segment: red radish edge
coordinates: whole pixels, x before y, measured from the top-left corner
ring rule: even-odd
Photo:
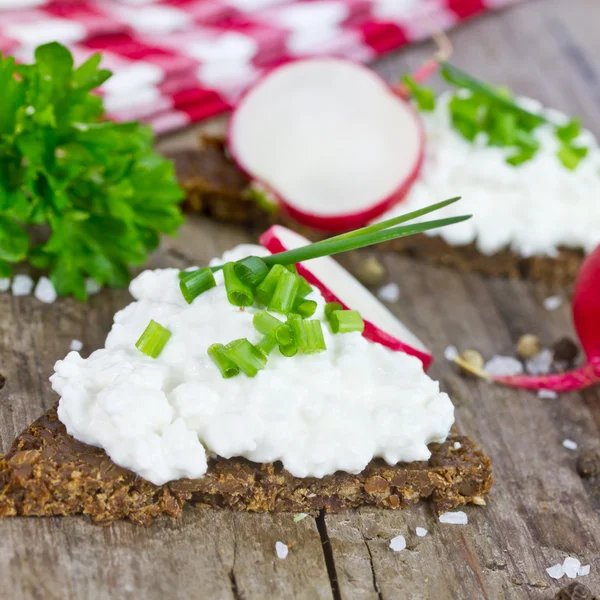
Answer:
[[[300,59],[277,66],[266,73],[252,86],[244,94],[233,111],[228,123],[227,146],[233,160],[249,179],[257,181],[273,194],[290,217],[307,226],[324,231],[334,232],[351,230],[363,226],[388,210],[404,198],[418,177],[424,158],[425,135],[419,115],[412,106],[405,101],[397,91],[390,86],[377,74],[366,66],[344,58],[328,57],[318,57],[309,59]],[[325,61],[341,65],[350,65],[368,74],[372,80],[381,84],[383,91],[387,91],[390,96],[401,102],[414,119],[417,131],[417,150],[411,167],[398,183],[397,187],[382,198],[378,199],[367,207],[348,212],[344,211],[334,214],[320,214],[295,205],[283,196],[273,184],[253,172],[234,140],[234,132],[238,126],[240,115],[253,93],[260,91],[261,87],[268,83],[271,76],[298,64],[317,63]],[[285,136],[285,132],[281,130],[281,136]]]
[[[540,390],[544,389],[558,392],[573,391],[584,389],[600,382],[600,245],[586,257],[581,267],[576,281],[572,305],[573,319],[581,344],[586,354],[586,363],[579,368],[562,373],[543,376],[514,376],[494,377],[492,381],[513,387],[527,389]]]
[[[365,323],[364,337],[371,341],[379,343],[395,351],[400,351],[419,358],[423,364],[424,370],[428,369],[434,357],[427,350],[424,344],[412,334],[416,341],[422,348],[417,348],[386,332],[376,325],[362,312],[361,314]],[[282,226],[274,225],[260,236],[260,242],[268,251],[275,254],[311,243],[306,238]],[[328,285],[320,279],[304,263],[298,263],[297,268],[299,273],[311,284],[318,288],[327,302],[339,302],[345,309],[358,307],[352,305],[352,300],[347,297],[347,302],[335,293]],[[353,282],[357,289],[370,296],[370,300],[377,304],[384,315],[396,321],[404,327],[397,318],[349,273],[331,257],[325,257],[306,262],[321,261],[321,265],[327,264],[327,268],[334,268],[341,269]],[[292,238],[295,242],[286,244],[282,239],[284,237]]]

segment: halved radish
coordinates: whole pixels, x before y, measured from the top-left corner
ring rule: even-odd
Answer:
[[[228,149],[239,167],[252,179],[260,182],[275,194],[290,216],[308,226],[329,231],[342,231],[360,227],[387,210],[407,193],[417,176],[423,161],[424,133],[419,116],[406,101],[373,71],[362,65],[344,59],[320,57],[292,62],[274,69],[249,90],[236,107],[229,122]]]
[[[310,283],[319,289],[328,302],[337,301],[345,307],[359,311],[365,323],[364,336],[371,341],[379,343],[395,351],[401,351],[419,358],[422,362],[425,370],[430,366],[433,358],[426,346],[410,331],[382,304],[361,284],[331,257],[323,257],[303,262],[297,265],[298,271]],[[275,225],[261,235],[260,242],[265,248],[274,254],[310,244],[309,240],[285,227]]]

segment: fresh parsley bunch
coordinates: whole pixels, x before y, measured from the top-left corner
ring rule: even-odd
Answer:
[[[17,65],[12,57],[0,57],[0,277],[11,276],[13,263],[27,261],[37,268],[46,269],[58,293],[86,300],[85,277],[113,287],[125,286],[129,280],[129,267],[144,264],[149,253],[158,246],[161,233],[174,234],[183,220],[179,207],[183,195],[175,180],[173,166],[152,150],[153,138],[151,130],[137,123],[118,123],[102,120],[103,107],[101,98],[90,93],[110,77],[111,72],[99,68],[101,57],[97,54],[75,69],[71,53],[57,42],[37,47],[34,64]]]
[[[575,171],[581,160],[588,155],[588,148],[578,143],[577,139],[581,132],[581,122],[576,118],[564,125],[558,125],[548,120],[544,115],[528,111],[517,103],[513,95],[509,90],[496,87],[476,79],[454,66],[446,62],[441,62],[441,74],[446,81],[457,88],[449,103],[449,109],[452,125],[464,138],[472,142],[480,132],[487,133],[487,145],[513,148],[513,152],[505,159],[510,165],[517,166],[531,160],[539,150],[540,144],[532,132],[542,124],[548,124],[553,127],[560,144],[557,156],[564,166]],[[436,105],[434,92],[429,88],[419,85],[410,75],[404,75],[403,80],[420,111],[433,111]]]

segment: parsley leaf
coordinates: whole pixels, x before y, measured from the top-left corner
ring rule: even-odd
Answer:
[[[434,111],[436,104],[435,93],[431,88],[420,85],[412,76],[405,74],[402,78],[402,80],[410,92],[420,111]]]
[[[76,69],[70,51],[56,42],[37,47],[34,64],[17,65],[12,57],[0,57],[0,88],[2,95],[0,106],[0,276],[10,276],[11,264],[26,261],[38,268],[47,269],[58,293],[86,300],[85,281],[88,276],[100,283],[115,287],[127,286],[130,267],[142,265],[150,252],[157,247],[161,233],[174,235],[183,220],[179,206],[183,195],[176,182],[172,165],[152,150],[153,136],[150,129],[137,123],[117,123],[102,120],[103,110],[102,99],[90,93],[112,75],[100,67],[101,55],[94,55]],[[29,236],[31,226],[46,232],[45,238],[32,245]]]

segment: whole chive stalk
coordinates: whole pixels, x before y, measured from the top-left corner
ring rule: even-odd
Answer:
[[[298,314],[305,319],[313,316],[316,310],[317,304],[315,301],[310,300],[306,300],[302,298],[297,298],[293,308],[294,312]]]
[[[248,257],[236,262],[234,269],[236,274],[241,281],[252,288],[257,287],[265,278],[269,272],[269,268],[260,257],[253,256]]]
[[[275,290],[280,276],[286,270],[284,266],[280,265],[274,265],[265,278],[256,289],[256,296],[261,303],[268,306]]]
[[[364,322],[358,311],[350,310],[337,310],[332,312],[329,318],[329,323],[334,334],[354,332],[357,331],[362,333],[364,330]]]
[[[233,306],[244,307],[251,306],[254,301],[254,296],[252,288],[248,285],[242,282],[235,272],[235,264],[231,262],[224,265],[223,270],[225,284],[228,300]]]
[[[304,322],[307,339],[307,343],[303,351],[306,354],[316,353],[321,352],[327,349],[322,330],[321,322],[317,320],[309,320]]]
[[[270,310],[287,316],[293,309],[301,279],[296,275],[284,269],[280,276],[268,306]]]
[[[269,356],[273,349],[278,346],[278,342],[274,336],[269,334],[264,336],[255,346],[258,350],[260,350],[265,356]]]
[[[138,340],[135,345],[142,353],[152,358],[157,358],[162,351],[165,345],[171,336],[171,332],[167,329],[152,319]]]
[[[308,340],[303,318],[299,315],[293,314],[288,317],[287,322],[290,327],[292,331],[293,337],[293,342],[296,347],[300,349],[304,349],[307,346]]]
[[[303,298],[312,293],[313,289],[311,285],[303,277],[299,276],[299,281],[300,279],[299,286],[297,296],[299,298]]]
[[[185,274],[180,279],[180,289],[184,298],[187,303],[192,303],[194,299],[206,291],[216,286],[216,282],[213,273],[209,267],[187,272],[181,272]]]
[[[242,338],[234,341],[225,346],[225,354],[241,371],[249,377],[254,377],[258,372],[264,368],[267,362],[266,356],[246,339]]]
[[[208,355],[219,370],[223,378],[226,379],[233,377],[239,374],[239,368],[227,355],[225,347],[221,344],[213,344],[208,349]]]
[[[298,351],[298,348],[293,344],[289,344],[291,345],[280,345],[279,348],[281,354],[286,357],[292,357],[296,355]]]

